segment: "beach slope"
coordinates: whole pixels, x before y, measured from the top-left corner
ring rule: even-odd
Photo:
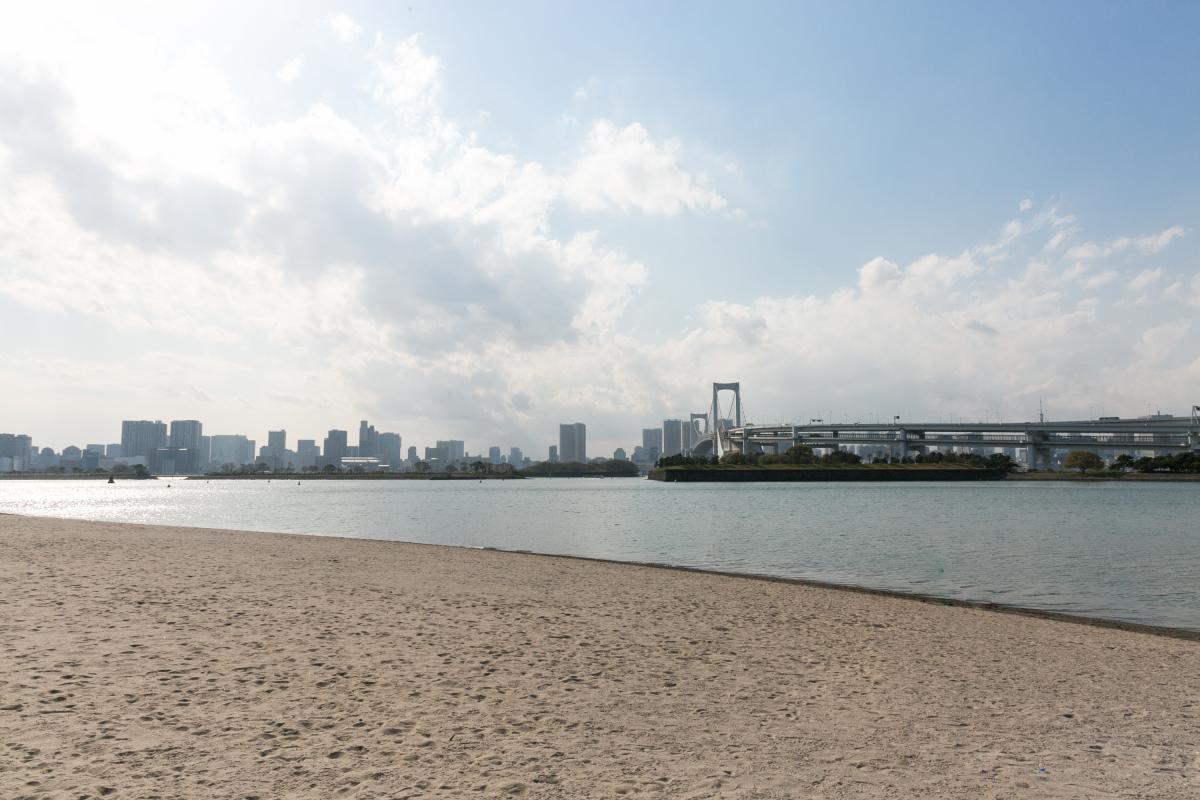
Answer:
[[[371,541],[38,519],[0,515],[0,798],[239,798],[564,797],[1063,798],[1200,796],[1200,644],[1167,637],[816,587],[597,562]]]

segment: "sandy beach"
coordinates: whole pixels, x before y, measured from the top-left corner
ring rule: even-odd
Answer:
[[[1192,798],[1200,796],[1200,643],[1155,635],[809,586],[598,562],[372,541],[0,516],[0,798],[262,798],[545,797],[1084,798],[1107,797]]]

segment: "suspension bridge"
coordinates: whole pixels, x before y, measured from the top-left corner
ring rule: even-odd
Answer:
[[[731,452],[747,453],[782,452],[797,444],[817,449],[837,449],[853,446],[879,447],[895,457],[904,458],[936,448],[988,449],[1007,448],[1026,450],[1026,464],[1033,469],[1048,468],[1054,450],[1145,452],[1157,454],[1200,451],[1200,406],[1193,406],[1190,416],[1182,417],[1159,414],[1136,418],[1102,417],[1096,420],[976,423],[910,422],[896,418],[886,423],[837,423],[814,420],[807,424],[751,424],[744,419],[740,382],[713,383],[711,403],[707,412],[690,414],[693,456],[721,456]],[[720,402],[723,394],[732,394],[731,402],[723,407]]]

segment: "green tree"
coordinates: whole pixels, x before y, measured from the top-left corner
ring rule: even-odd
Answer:
[[[1012,471],[1016,466],[1012,459],[1006,454],[998,453],[987,456],[987,466],[992,469],[1007,472]]]
[[[1118,456],[1116,458],[1113,465],[1115,468],[1123,471],[1127,471],[1133,468],[1135,464],[1135,458],[1131,455],[1126,453]]]
[[[740,452],[734,451],[723,454],[720,460],[721,463],[727,465],[744,465],[748,463],[748,460],[746,456]]]
[[[1085,474],[1088,470],[1101,470],[1105,468],[1105,463],[1099,455],[1089,451],[1078,450],[1069,452],[1064,462],[1065,469],[1076,469]]]

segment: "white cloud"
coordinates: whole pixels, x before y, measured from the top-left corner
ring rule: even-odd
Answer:
[[[1096,289],[1106,285],[1112,282],[1118,278],[1118,273],[1114,271],[1106,271],[1083,280],[1082,285],[1088,289]]]
[[[609,120],[601,119],[593,123],[580,158],[566,179],[565,195],[572,204],[583,211],[639,211],[651,215],[672,216],[684,211],[713,211],[725,208],[727,201],[720,195],[707,187],[702,176],[693,176],[681,166],[682,143],[674,137],[656,141],[644,127],[636,122],[620,129]]]
[[[1184,235],[1184,229],[1179,226],[1173,226],[1157,233],[1133,238],[1122,236],[1103,244],[1089,241],[1068,250],[1068,256],[1072,258],[1093,260],[1107,258],[1116,254],[1125,252],[1133,248],[1142,253],[1155,254],[1162,251],[1175,239]]]
[[[1158,233],[1140,237],[1136,241],[1136,246],[1142,253],[1154,254],[1162,251],[1176,238],[1184,236],[1184,229],[1180,226],[1173,226]]]
[[[1104,244],[1099,244],[1089,241],[1071,248],[1067,253],[1068,258],[1083,260],[1092,260],[1106,258],[1129,249],[1132,243],[1131,239],[1127,237],[1120,237]]]
[[[382,48],[383,52],[377,52],[373,59],[375,78],[373,95],[376,102],[389,106],[401,113],[428,112],[436,99],[441,64],[438,59],[425,53],[419,46],[418,37],[414,35],[397,43],[391,48]]]
[[[1019,206],[1019,211],[1024,212],[1028,211],[1033,207],[1033,202],[1030,198],[1025,198],[1020,201]]]
[[[347,43],[354,41],[362,32],[363,28],[350,16],[344,12],[337,12],[325,18],[324,23],[335,36],[340,40]]]
[[[301,77],[303,73],[304,60],[301,57],[297,56],[292,58],[288,61],[277,71],[276,76],[282,83],[287,84],[292,83]]]
[[[1178,345],[1186,340],[1191,328],[1191,322],[1182,320],[1160,324],[1147,329],[1142,333],[1137,349],[1139,357],[1149,363],[1158,363],[1167,358]]]
[[[1136,291],[1142,291],[1148,288],[1162,278],[1164,274],[1164,270],[1159,268],[1141,270],[1131,279],[1129,284],[1130,288]]]

